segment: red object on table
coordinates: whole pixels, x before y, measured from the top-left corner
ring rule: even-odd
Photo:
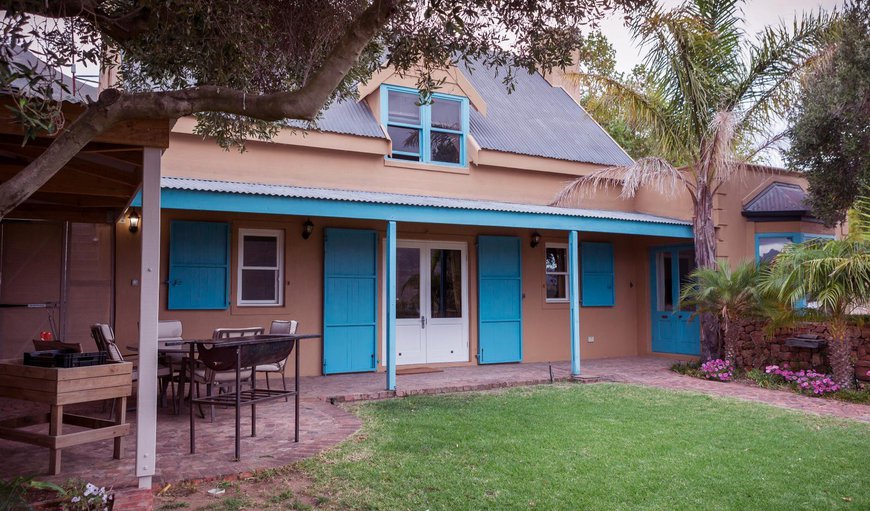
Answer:
[[[52,332],[48,331],[44,331],[40,332],[40,340],[45,341],[53,341],[54,339]]]

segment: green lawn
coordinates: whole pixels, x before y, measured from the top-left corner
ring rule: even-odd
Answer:
[[[822,418],[734,400],[616,384],[544,386],[491,393],[409,398],[364,404],[357,409],[366,422],[361,434],[325,456],[303,463],[303,470],[314,477],[317,491],[328,495],[334,508],[399,510],[526,509],[605,510],[719,510],[870,509],[870,425]]]

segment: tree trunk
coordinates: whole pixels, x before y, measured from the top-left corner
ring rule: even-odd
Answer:
[[[724,346],[724,358],[731,363],[733,367],[736,367],[738,346],[738,339],[730,325],[732,325],[731,321],[726,320],[722,325],[722,329],[721,333]]]
[[[693,226],[696,266],[708,268],[714,267],[716,263],[716,238],[713,214],[713,190],[699,178],[697,185],[696,196],[694,203]],[[701,313],[699,318],[701,333],[701,340],[700,355],[702,362],[721,357],[722,348],[719,322],[716,315],[708,313]]]
[[[828,357],[832,369],[834,382],[842,388],[853,388],[854,384],[854,366],[852,360],[852,340],[847,326],[836,326],[832,324],[830,328],[832,339],[828,346]]]

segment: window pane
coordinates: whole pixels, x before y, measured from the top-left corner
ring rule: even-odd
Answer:
[[[658,280],[657,284],[658,298],[658,310],[663,311],[670,311],[674,309],[673,294],[673,279],[672,256],[670,252],[663,252],[659,254],[657,262],[658,269],[657,274]]]
[[[566,272],[566,248],[546,248],[546,272]]]
[[[457,134],[437,132],[431,132],[431,147],[432,161],[447,163],[460,163],[460,144],[461,136]]]
[[[416,94],[401,93],[402,92],[388,91],[388,120],[391,122],[396,122],[416,125],[420,125],[420,106],[417,105],[418,97]]]
[[[277,267],[277,257],[278,251],[277,238],[272,236],[244,236],[243,259],[243,266],[248,267],[254,266],[265,267]]]
[[[432,249],[431,254],[431,318],[462,318],[462,297],[461,250]]]
[[[458,131],[462,129],[461,122],[461,103],[457,101],[443,100],[434,100],[431,107],[431,123],[432,127],[449,129]]]
[[[681,293],[684,286],[690,282],[689,275],[696,269],[694,249],[685,249],[678,252],[679,262],[679,276],[680,288],[677,292]],[[685,305],[681,305],[681,310],[694,310],[694,306]]]
[[[277,302],[278,297],[277,292],[277,270],[252,270],[242,269],[242,301],[262,301]]]
[[[566,299],[567,297],[566,275],[546,275],[546,299]]]
[[[397,305],[396,310],[397,318],[420,318],[420,249],[414,248],[397,248]]]
[[[420,130],[393,126],[388,126],[388,132],[392,141],[393,150],[412,153],[419,153],[420,149]]]
[[[789,237],[768,237],[759,239],[758,257],[760,261],[766,263],[772,262],[775,258],[783,249],[787,245],[792,243],[792,239]]]

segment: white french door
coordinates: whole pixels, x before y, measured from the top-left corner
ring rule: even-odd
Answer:
[[[401,241],[397,242],[397,282],[396,297],[397,365],[468,361],[468,355],[467,248],[466,243],[417,241]]]

